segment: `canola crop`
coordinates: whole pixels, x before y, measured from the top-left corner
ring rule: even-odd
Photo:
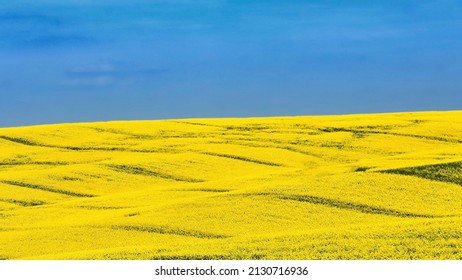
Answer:
[[[0,129],[0,259],[340,259],[462,259],[462,111],[357,115],[216,119],[193,119],[150,121],[129,121],[48,125]]]

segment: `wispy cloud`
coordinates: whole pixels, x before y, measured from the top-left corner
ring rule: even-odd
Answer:
[[[86,44],[96,41],[93,38],[77,30],[68,22],[64,19],[58,16],[51,15],[44,13],[24,13],[12,11],[0,12],[0,33],[1,45],[18,49],[25,48],[44,48],[70,46]]]
[[[74,67],[67,72],[67,76],[80,77],[89,77],[106,75],[117,76],[133,75],[146,74],[157,74],[166,70],[156,67],[151,67],[132,65],[128,63],[118,62],[112,62],[110,63],[104,63],[96,64],[82,65]]]
[[[74,77],[66,79],[62,84],[65,86],[78,87],[104,87],[108,86],[113,85],[115,81],[113,77],[109,76],[107,76],[101,75],[103,76],[85,77]]]
[[[66,78],[63,84],[67,86],[88,87],[88,86],[101,87],[109,86],[117,84],[130,84],[134,83],[138,80],[146,77],[147,76],[157,75],[164,72],[166,70],[156,67],[132,65],[128,63],[117,62],[108,62],[110,63],[105,63],[81,65],[73,67],[65,73]]]
[[[16,28],[22,25],[27,25],[32,24],[37,28],[37,24],[42,25],[55,26],[59,26],[62,24],[62,20],[60,18],[48,15],[42,14],[27,13],[7,12],[0,12],[0,26],[5,27],[12,27],[11,25],[15,26]]]
[[[95,41],[92,37],[82,35],[70,34],[44,34],[40,35],[30,38],[24,38],[16,43],[20,44],[24,47],[60,47],[68,45],[69,46],[74,46],[86,44],[91,43]]]

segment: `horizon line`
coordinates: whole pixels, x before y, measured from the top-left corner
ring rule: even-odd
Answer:
[[[400,114],[404,114],[435,113],[441,113],[462,112],[462,109],[450,109],[446,110],[427,110],[405,111],[389,111],[377,112],[355,113],[324,114],[306,115],[275,115],[247,116],[237,117],[233,116],[217,117],[190,117],[168,118],[144,119],[110,119],[106,120],[84,121],[68,121],[53,123],[40,123],[27,125],[11,126],[0,126],[0,129],[20,128],[35,127],[43,126],[64,125],[69,125],[91,123],[128,122],[170,121],[185,120],[191,120],[206,119],[210,120],[215,119],[253,119],[260,118],[264,119],[269,118],[285,118],[308,117],[331,117],[363,115],[381,115]]]

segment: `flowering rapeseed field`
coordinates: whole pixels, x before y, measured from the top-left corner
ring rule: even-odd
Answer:
[[[462,259],[462,111],[433,112],[309,117],[283,117],[227,119],[200,119],[66,124],[0,129],[0,259]]]

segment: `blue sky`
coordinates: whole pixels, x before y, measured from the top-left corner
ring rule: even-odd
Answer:
[[[462,109],[462,2],[454,0],[391,0],[387,1],[359,0],[340,1],[210,0],[102,0],[98,1],[82,0],[53,1],[49,0],[0,0],[0,126],[12,126],[51,123],[132,119],[155,119],[197,117],[230,117],[331,114]]]

